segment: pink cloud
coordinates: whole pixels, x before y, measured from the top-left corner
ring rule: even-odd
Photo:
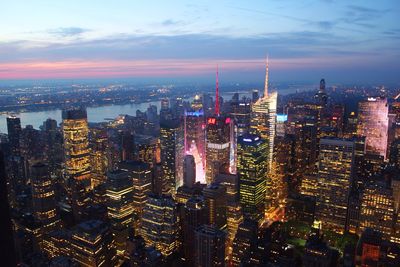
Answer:
[[[221,70],[226,72],[235,71],[251,71],[263,69],[265,64],[265,59],[241,59],[237,60],[231,59],[224,60],[194,59],[167,59],[163,60],[109,60],[87,61],[78,60],[58,61],[35,61],[19,63],[0,63],[0,79],[34,79],[69,78],[102,78],[125,77],[175,77],[194,76],[214,72],[217,64],[218,64]],[[270,60],[270,65],[272,65],[274,70],[300,69],[305,67],[310,68],[318,68],[319,66],[328,64],[333,65],[344,64],[343,60],[332,58],[317,59],[317,58],[299,58],[295,59],[274,59]]]

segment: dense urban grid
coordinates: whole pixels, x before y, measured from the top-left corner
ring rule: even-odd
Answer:
[[[7,119],[7,134],[1,135],[0,175],[1,233],[9,256],[1,261],[6,266],[156,266],[400,266],[400,102],[396,95],[383,87],[366,89],[352,88],[337,90],[326,85],[322,78],[318,90],[278,98],[278,92],[270,89],[267,62],[264,91],[254,90],[251,97],[235,94],[228,101],[220,96],[217,71],[215,97],[202,93],[187,101],[181,97],[161,98],[161,109],[151,105],[146,112],[137,111],[135,116],[125,115],[103,123],[88,123],[86,108],[64,102],[61,123],[49,118],[39,130],[29,126],[22,128],[20,117],[11,115]],[[111,90],[110,101],[121,93]]]

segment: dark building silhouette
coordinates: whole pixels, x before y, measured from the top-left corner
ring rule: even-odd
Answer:
[[[7,180],[6,176],[4,156],[2,151],[0,149],[0,212],[1,216],[0,225],[0,250],[1,266],[16,266],[16,255],[14,242],[13,237],[13,232],[9,204],[7,196]]]

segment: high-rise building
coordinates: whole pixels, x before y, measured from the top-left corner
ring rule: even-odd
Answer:
[[[55,187],[54,182],[51,177],[48,168],[48,166],[42,163],[35,163],[31,168],[31,175],[32,197],[33,214],[36,221],[40,225],[42,234],[44,234],[50,231],[57,229],[60,225],[60,220],[58,215],[56,199],[55,194]]]
[[[315,98],[318,104],[324,107],[327,105],[328,97],[326,93],[326,86],[325,79],[321,79],[320,82],[319,90],[318,91],[315,95]]]
[[[91,186],[91,170],[88,131],[87,114],[85,109],[75,109],[73,110],[64,110],[62,114],[63,122],[62,126],[64,139],[65,169],[66,178],[71,181],[72,187],[69,189],[72,196],[72,206],[75,218],[75,219],[79,220],[82,215],[83,210],[88,203],[87,192]]]
[[[106,189],[107,203],[107,211],[110,222],[116,248],[117,255],[123,256],[126,248],[126,242],[133,226],[133,214],[134,212],[132,204],[133,198],[133,184],[132,177],[130,176],[128,171],[116,169],[107,173]]]
[[[141,221],[143,210],[146,204],[148,196],[152,191],[152,172],[149,165],[145,163],[137,161],[126,161],[118,164],[118,169],[121,170],[127,171],[132,180],[133,188],[133,199],[132,203],[133,209],[135,213],[134,223],[137,228],[139,226]]]
[[[367,228],[371,228],[377,231],[382,233],[384,239],[389,240],[393,233],[393,225],[395,216],[393,192],[392,188],[388,185],[386,181],[373,179],[372,181],[366,183],[363,192],[362,190],[360,213],[360,221],[359,230],[358,234],[360,234]]]
[[[206,134],[207,138],[206,147],[206,181],[208,185],[213,182],[216,175],[220,172],[220,168],[224,165],[230,165],[231,147],[231,119],[220,116],[216,116],[207,118]]]
[[[92,186],[93,188],[101,184],[105,183],[106,179],[106,174],[107,170],[111,168],[111,157],[109,149],[109,145],[107,133],[101,129],[91,129],[90,142],[91,159],[92,173]]]
[[[12,225],[10,208],[7,191],[7,180],[5,166],[5,161],[2,149],[0,151],[0,213],[2,217],[0,225],[0,245],[2,249],[0,254],[2,263],[5,266],[17,266],[15,246],[13,235],[13,227]]]
[[[13,116],[9,116],[11,117],[7,117],[7,124],[8,138],[10,146],[10,151],[12,155],[19,156],[21,152],[20,150],[21,132],[21,122],[19,117]]]
[[[316,220],[322,222],[322,230],[329,229],[342,234],[345,231],[348,201],[353,174],[354,156],[354,152],[355,146],[354,141],[350,140],[326,137],[321,139],[320,144],[318,176],[318,186],[316,208]]]
[[[221,185],[216,183],[212,183],[203,189],[203,194],[208,212],[208,224],[214,225],[219,229],[225,229],[226,227],[227,219],[226,215],[227,209],[227,199],[226,188]]]
[[[252,252],[254,252],[258,242],[258,222],[250,219],[245,219],[239,226],[235,237],[233,243],[233,248],[231,264],[233,266],[242,266],[241,264],[250,262],[250,257],[252,256]]]
[[[179,233],[179,222],[177,205],[171,196],[162,196],[150,195],[143,211],[142,222],[140,232],[148,246],[153,246],[165,256],[168,256],[177,250],[180,244],[178,239]]]
[[[194,238],[195,230],[202,225],[208,223],[208,215],[207,210],[204,199],[201,197],[192,197],[185,203],[184,210],[181,224],[182,226],[182,233],[183,247],[186,266],[194,266],[195,252],[195,242]]]
[[[195,160],[193,156],[194,155],[186,155],[184,158],[184,162],[183,175],[184,185],[188,187],[192,187],[196,182],[196,169]]]
[[[230,118],[221,116],[220,111],[220,103],[218,77],[218,71],[217,69],[216,84],[215,109],[214,108],[215,114],[207,118],[206,127],[206,180],[207,184],[211,184],[215,180],[215,176],[220,172],[221,167],[225,165],[230,167],[231,161],[232,129],[233,120]]]
[[[226,235],[224,231],[220,230],[216,227],[207,225],[203,225],[196,229],[194,237],[195,243],[195,266],[202,266],[206,267],[219,266],[225,266],[225,239]]]
[[[184,134],[185,152],[192,154],[196,157],[196,163],[197,167],[202,169],[197,171],[202,173],[204,177],[204,170],[206,158],[205,157],[205,118],[204,113],[202,109],[198,110],[185,111],[184,115]],[[203,177],[199,177],[198,179],[203,179]]]
[[[164,178],[167,182],[167,188],[165,188],[163,192],[166,194],[175,194],[177,188],[183,185],[183,167],[184,145],[182,126],[179,120],[171,120],[169,121],[161,121],[160,126],[161,155],[164,174]]]
[[[269,93],[268,89],[269,85],[268,61],[267,59],[264,93],[263,97],[258,99],[252,106],[252,111],[250,129],[250,133],[258,135],[267,142],[268,146],[267,161],[268,159],[268,170],[270,172],[273,158],[274,141],[276,132],[276,119],[277,97],[277,92]]]
[[[113,238],[108,224],[97,220],[90,220],[78,224],[73,230],[70,243],[72,258],[82,266],[105,266],[114,266],[115,254],[113,248]]]
[[[264,216],[266,192],[267,168],[267,154],[268,144],[262,139],[256,135],[247,134],[238,138],[238,163],[237,170],[239,178],[239,188],[240,202],[242,206],[244,215],[259,222]]]
[[[388,130],[388,106],[386,98],[375,98],[371,97],[364,101],[360,102],[358,108],[358,118],[357,135],[366,137],[366,149],[367,153],[379,155],[386,158],[387,154]]]

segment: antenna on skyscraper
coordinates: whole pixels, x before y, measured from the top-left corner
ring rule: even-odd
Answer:
[[[268,90],[269,74],[269,56],[267,53],[266,62],[266,72],[265,81],[264,94],[264,98],[267,98],[268,96]]]
[[[217,64],[216,75],[216,92],[215,109],[215,113],[218,117],[220,114],[219,97],[219,92],[218,75],[218,66]]]

